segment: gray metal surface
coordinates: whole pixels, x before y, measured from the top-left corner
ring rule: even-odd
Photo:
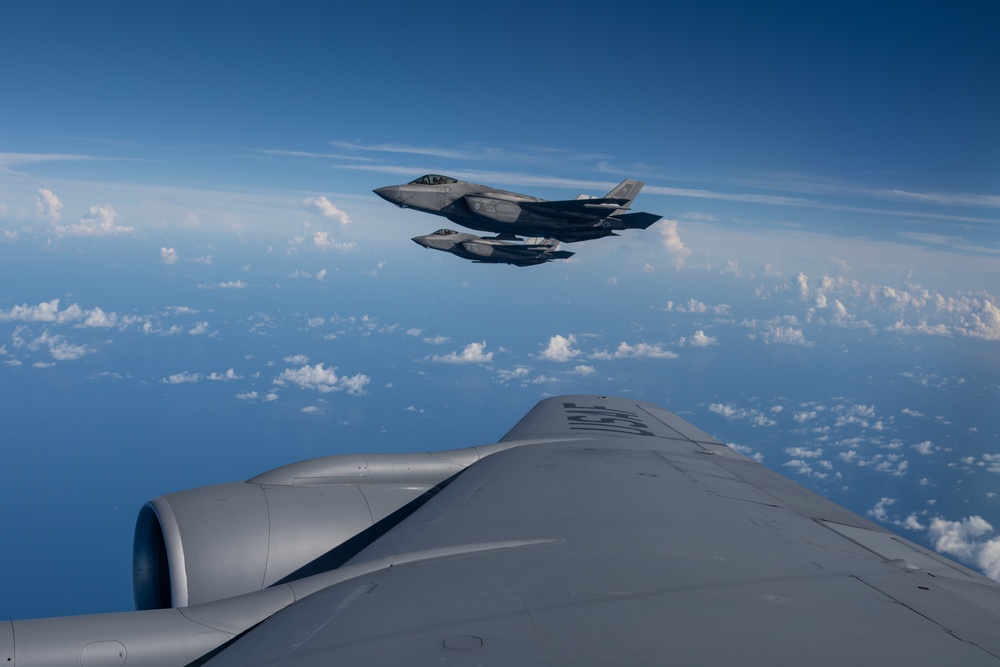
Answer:
[[[672,415],[638,402],[590,397],[562,397],[543,402],[503,439],[507,444],[574,433],[579,440],[527,445],[500,452],[475,464],[402,524],[357,556],[357,561],[449,548],[452,553],[386,569],[327,588],[272,616],[209,663],[214,666],[397,664],[499,664],[518,665],[697,664],[702,665],[998,664],[1000,586],[923,550],[737,456],[716,452],[717,442]],[[476,544],[511,543],[538,539],[519,548],[476,551]]]
[[[516,243],[504,238],[488,238],[441,228],[432,234],[414,237],[411,239],[422,247],[444,251],[477,263],[503,263],[522,267],[541,264],[558,259],[567,259],[576,253],[558,250],[559,242],[552,239],[528,239],[521,243]]]
[[[474,230],[532,237],[550,238],[565,242],[591,240],[614,234],[616,230],[645,229],[660,219],[658,215],[640,212],[626,213],[645,183],[628,178],[601,198],[582,195],[573,200],[551,201],[463,181],[437,174],[428,174],[405,184],[382,187],[374,190],[375,194],[395,205],[445,217],[455,223]]]
[[[597,396],[563,396],[540,402],[497,444],[433,454],[331,457],[280,468],[252,479],[252,495],[352,488],[368,497],[420,488],[465,469],[411,513],[357,548],[344,564],[234,597],[184,608],[0,623],[0,662],[16,667],[93,664],[180,667],[200,658],[217,667],[403,664],[414,665],[605,665],[609,664],[762,665],[997,665],[1000,661],[1000,585],[904,539],[750,461],[677,416],[649,403]],[[282,536],[306,529],[291,504]],[[332,524],[313,509],[302,514],[322,534]]]

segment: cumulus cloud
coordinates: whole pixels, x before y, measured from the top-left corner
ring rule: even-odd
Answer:
[[[660,225],[660,230],[664,247],[672,261],[675,270],[680,270],[684,265],[691,253],[690,249],[686,247],[681,239],[677,230],[678,221],[674,220],[663,220]]]
[[[469,344],[460,352],[453,351],[446,355],[437,355],[431,358],[435,362],[460,364],[467,363],[483,363],[492,361],[493,352],[485,352],[486,340],[479,342],[474,342]]]
[[[200,373],[190,373],[185,371],[171,375],[163,379],[162,382],[168,384],[196,383],[200,381],[202,377]]]
[[[796,288],[799,294],[800,298],[804,300],[808,298],[809,294],[809,290],[808,279],[806,275],[800,272],[794,276],[792,283]]]
[[[318,363],[312,366],[305,365],[297,369],[286,368],[273,382],[279,385],[291,384],[304,389],[312,389],[323,393],[327,393],[346,389],[350,394],[361,395],[365,393],[364,389],[370,382],[370,378],[362,373],[350,377],[337,375],[336,367],[326,368],[323,363]]]
[[[572,347],[576,342],[576,337],[572,333],[565,337],[557,334],[551,337],[547,346],[539,355],[541,359],[558,362],[566,362],[571,360],[581,354],[580,350]]]
[[[313,245],[319,250],[340,250],[342,251],[351,250],[356,247],[356,243],[352,242],[337,242],[335,238],[328,232],[324,231],[316,231],[312,237]]]
[[[229,368],[223,373],[213,372],[207,376],[207,380],[218,381],[225,381],[239,379],[242,377],[237,374],[233,368]]]
[[[13,332],[13,342],[15,347],[25,347],[30,350],[35,351],[46,347],[54,360],[65,361],[77,360],[94,351],[85,344],[74,344],[66,340],[64,336],[50,334],[46,331],[32,340],[28,340],[23,337],[26,328],[21,326]]]
[[[656,344],[652,345],[644,343],[639,343],[631,345],[623,341],[619,345],[614,351],[599,351],[592,354],[590,358],[601,360],[608,360],[632,358],[671,359],[678,358],[679,355],[671,351],[663,349],[661,345]]]
[[[204,289],[244,289],[249,285],[244,281],[238,280],[236,281],[229,281],[210,284],[199,284],[197,288]]]
[[[979,567],[989,577],[1000,582],[1000,537],[984,538],[993,532],[993,527],[979,515],[973,515],[957,521],[950,521],[940,517],[933,517],[927,531],[936,551],[956,556],[961,560]]]
[[[761,339],[765,344],[783,344],[799,346],[811,346],[810,342],[806,340],[803,330],[795,326],[798,322],[794,316],[787,316],[764,321],[755,319],[742,321],[742,325],[751,329],[749,336],[751,340]]]
[[[451,338],[442,335],[438,335],[433,337],[427,337],[423,338],[423,342],[434,345],[440,345],[445,344],[451,342]]]
[[[352,223],[348,215],[330,202],[327,197],[322,195],[315,197],[307,197],[302,201],[302,205],[306,208],[315,212],[326,218],[339,220],[341,224],[346,225]]]
[[[75,303],[61,312],[59,307],[60,299],[54,299],[46,302],[41,302],[36,306],[29,306],[25,304],[14,306],[5,311],[0,311],[0,321],[49,322],[61,323],[79,320],[84,316],[84,311]]]
[[[594,367],[589,365],[578,365],[574,367],[572,372],[577,375],[583,376],[584,377],[592,375],[597,372]]]
[[[45,188],[41,188],[37,191],[36,198],[36,211],[40,217],[54,224],[60,220],[61,216],[60,211],[64,205],[53,192]]]
[[[552,381],[554,379],[540,374],[531,377],[531,368],[527,366],[518,366],[513,369],[505,370],[499,370],[496,377],[499,382],[506,384],[515,382],[519,383],[523,386],[533,384],[540,384]]]
[[[769,418],[761,411],[757,409],[752,409],[738,408],[729,404],[713,403],[709,407],[711,412],[718,414],[731,421],[746,421],[756,426],[774,426],[777,422]]]
[[[704,347],[714,345],[717,343],[717,337],[709,336],[705,334],[703,330],[698,330],[689,338],[681,338],[679,343],[693,347]]]
[[[176,264],[179,260],[178,254],[174,248],[161,247],[160,252],[160,260],[162,264],[169,265]]]
[[[112,205],[100,206],[90,206],[88,214],[82,217],[78,223],[53,227],[58,237],[100,237],[134,233],[136,228],[116,225],[118,214]]]
[[[960,329],[966,334],[973,337],[994,341],[1000,340],[1000,308],[991,301],[985,301],[978,313],[974,312],[969,314],[967,324]]]
[[[731,307],[729,304],[721,304],[713,306],[708,305],[695,299],[690,299],[684,304],[676,304],[672,301],[668,301],[665,307],[666,311],[670,312],[674,311],[682,313],[707,314],[709,313],[719,315],[728,314]]]

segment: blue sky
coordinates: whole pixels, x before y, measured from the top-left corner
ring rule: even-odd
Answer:
[[[569,392],[629,393],[663,405],[808,486],[974,566],[1000,576],[1000,425],[993,409],[1000,394],[1000,116],[998,11],[985,2],[951,7],[928,3],[770,3],[764,8],[737,3],[561,4],[422,5],[247,2],[174,3],[161,8],[127,3],[10,2],[0,10],[0,64],[6,94],[0,113],[0,427],[11,476],[0,495],[0,529],[23,538],[22,549],[0,553],[5,589],[0,618],[124,609],[129,605],[131,524],[141,503],[162,492],[249,476],[291,460],[345,451],[425,450],[480,444],[498,438],[539,398]],[[391,207],[369,191],[434,171],[552,199],[603,193],[627,176],[647,181],[635,207],[665,216],[650,230],[572,246],[572,260],[528,269],[474,265],[416,247],[409,238],[439,228],[444,221]]]

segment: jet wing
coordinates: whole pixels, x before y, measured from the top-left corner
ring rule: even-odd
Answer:
[[[1000,664],[1000,585],[913,544],[750,461],[677,416],[648,403],[595,396],[565,396],[541,401],[500,441],[505,448],[472,464],[434,497],[343,566],[364,573],[313,594],[281,610],[228,645],[206,664],[219,667],[403,664],[414,665],[543,665],[678,664],[691,665]]]
[[[588,199],[560,200],[529,202],[518,202],[520,208],[532,211],[538,211],[550,214],[554,213],[603,219],[617,211],[627,207],[631,200],[624,198],[592,198]]]

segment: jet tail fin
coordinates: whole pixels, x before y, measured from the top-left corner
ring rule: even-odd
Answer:
[[[559,245],[559,241],[555,239],[539,237],[531,237],[525,239],[523,244],[527,246],[542,246],[555,250]]]
[[[644,182],[633,179],[626,179],[608,193],[605,197],[607,199],[623,199],[628,201],[624,208],[627,208],[639,193],[645,184]]]

